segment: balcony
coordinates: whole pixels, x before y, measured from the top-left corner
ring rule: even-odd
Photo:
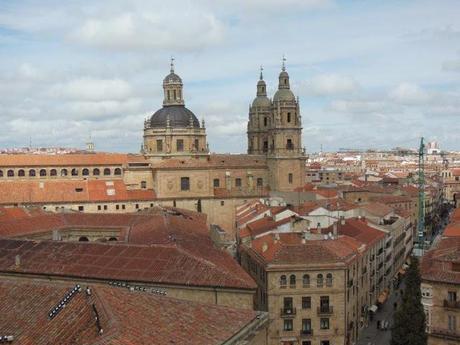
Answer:
[[[333,313],[333,307],[328,305],[324,305],[324,306],[317,307],[317,314],[320,315],[329,315]]]
[[[281,317],[294,317],[296,314],[296,308],[281,308],[281,309],[280,313]]]
[[[451,308],[460,309],[460,301],[454,301],[444,300],[443,302],[443,306],[446,308]]]
[[[313,330],[311,329],[307,330],[301,330],[300,333],[300,337],[309,337],[313,336]]]
[[[430,331],[429,334],[433,335],[431,336],[439,337],[444,339],[453,340],[459,340],[460,338],[460,332],[456,330],[452,330],[441,328],[434,327],[430,327]]]

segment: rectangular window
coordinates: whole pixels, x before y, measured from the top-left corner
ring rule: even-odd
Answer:
[[[101,209],[101,205],[98,205],[97,208],[100,212]]]
[[[190,188],[190,181],[189,177],[181,177],[181,190],[184,191],[188,191]]]
[[[290,173],[288,175],[288,180],[289,184],[292,184],[293,182],[293,175],[294,174]]]
[[[294,147],[293,146],[292,139],[287,139],[286,148],[289,150],[293,150]]]
[[[303,319],[302,322],[302,330],[303,332],[307,332],[311,331],[311,319]]]
[[[449,331],[456,331],[456,316],[452,315],[448,315],[448,327]]]
[[[116,210],[119,210],[119,205],[117,204],[116,206]]]
[[[302,341],[302,345],[311,345],[311,341]]]
[[[323,329],[329,329],[330,325],[329,324],[329,318],[321,318],[320,321],[320,328]]]
[[[109,206],[105,205],[103,206],[104,210],[107,210],[109,208],[107,207]]]
[[[268,152],[268,141],[264,141],[263,146],[263,152]]]
[[[267,117],[264,117],[264,126],[266,127],[268,123],[268,121]]]
[[[141,181],[141,187],[142,189],[146,189],[147,187],[147,182],[145,181]]]
[[[135,208],[138,209],[139,209],[139,204],[135,204]]]
[[[287,122],[290,123],[291,121],[291,114],[289,111],[287,114]]]
[[[311,297],[307,296],[309,297],[304,296],[303,298],[302,296],[302,309],[310,309],[311,307]]]
[[[457,300],[456,293],[455,291],[448,291],[448,301],[451,302],[455,302]]]
[[[125,210],[126,206],[125,208],[125,204],[122,204],[122,209]]]
[[[194,141],[194,148],[197,152],[199,149],[199,141],[200,140],[196,139]]]
[[[177,152],[181,152],[184,151],[184,144],[183,139],[177,139],[176,144],[176,150]]]
[[[214,179],[213,182],[213,187],[215,188],[219,188],[220,186],[220,180],[218,179]]]
[[[84,211],[84,206],[78,206],[78,210],[80,211]]]
[[[225,204],[223,200],[221,202],[221,206],[225,206],[223,205]]]
[[[235,187],[239,188],[242,185],[241,178],[236,178],[235,181]]]
[[[158,152],[162,152],[163,150],[163,141],[161,140],[156,140],[157,153]]]
[[[287,319],[285,320],[284,321],[284,331],[292,331],[293,329],[293,320],[291,319]]]
[[[257,185],[258,187],[262,187],[263,185],[263,178],[257,178]]]

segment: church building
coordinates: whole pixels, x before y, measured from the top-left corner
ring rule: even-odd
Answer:
[[[268,98],[266,85],[261,71],[256,95],[249,110],[247,154],[212,154],[207,143],[205,121],[200,122],[193,112],[186,107],[182,80],[171,63],[170,72],[163,80],[164,99],[163,106],[144,122],[143,144],[141,154],[119,154],[87,152],[80,154],[46,155],[0,155],[0,187],[4,192],[0,198],[0,206],[34,205],[53,211],[68,209],[92,213],[131,212],[157,205],[173,206],[206,213],[209,223],[217,224],[229,232],[235,229],[235,207],[250,200],[268,196],[271,191],[289,192],[304,185],[306,156],[301,141],[302,128],[299,102],[290,89],[289,77],[283,59],[278,88],[272,99]]]

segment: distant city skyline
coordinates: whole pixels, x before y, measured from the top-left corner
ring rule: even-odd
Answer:
[[[397,146],[417,148],[421,136],[440,143],[441,149],[460,150],[458,142],[460,107],[460,7],[456,1],[342,1],[326,0],[182,1],[173,4],[143,0],[102,2],[34,0],[0,1],[0,121],[0,148],[26,147],[32,137],[33,146],[71,147],[84,148],[90,134],[100,151],[139,152],[142,141],[143,120],[162,106],[162,79],[169,71],[169,56],[175,56],[176,72],[183,78],[185,103],[200,119],[205,118],[210,149],[214,152],[246,152],[248,106],[255,96],[260,64],[264,66],[264,74],[270,97],[276,91],[282,57],[284,53],[293,91],[299,97],[303,124],[303,144],[308,152],[335,151],[340,148],[389,149]]]

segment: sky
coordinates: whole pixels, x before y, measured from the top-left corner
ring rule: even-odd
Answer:
[[[185,103],[200,120],[204,118],[210,149],[214,152],[245,152],[247,148],[246,126],[249,105],[255,97],[260,65],[263,69],[270,97],[276,91],[283,53],[293,92],[299,96],[303,130],[302,143],[308,153],[346,148],[356,149],[386,149],[398,146],[417,148],[420,136],[439,142],[442,149],[460,150],[460,5],[459,0],[342,0],[195,0],[185,1],[127,0],[93,1],[73,0],[0,0],[0,148],[43,146],[84,148],[90,135],[98,151],[139,152],[142,141],[143,121],[161,107],[163,97],[162,80],[169,72],[170,57],[174,55],[176,72],[183,79]]]

